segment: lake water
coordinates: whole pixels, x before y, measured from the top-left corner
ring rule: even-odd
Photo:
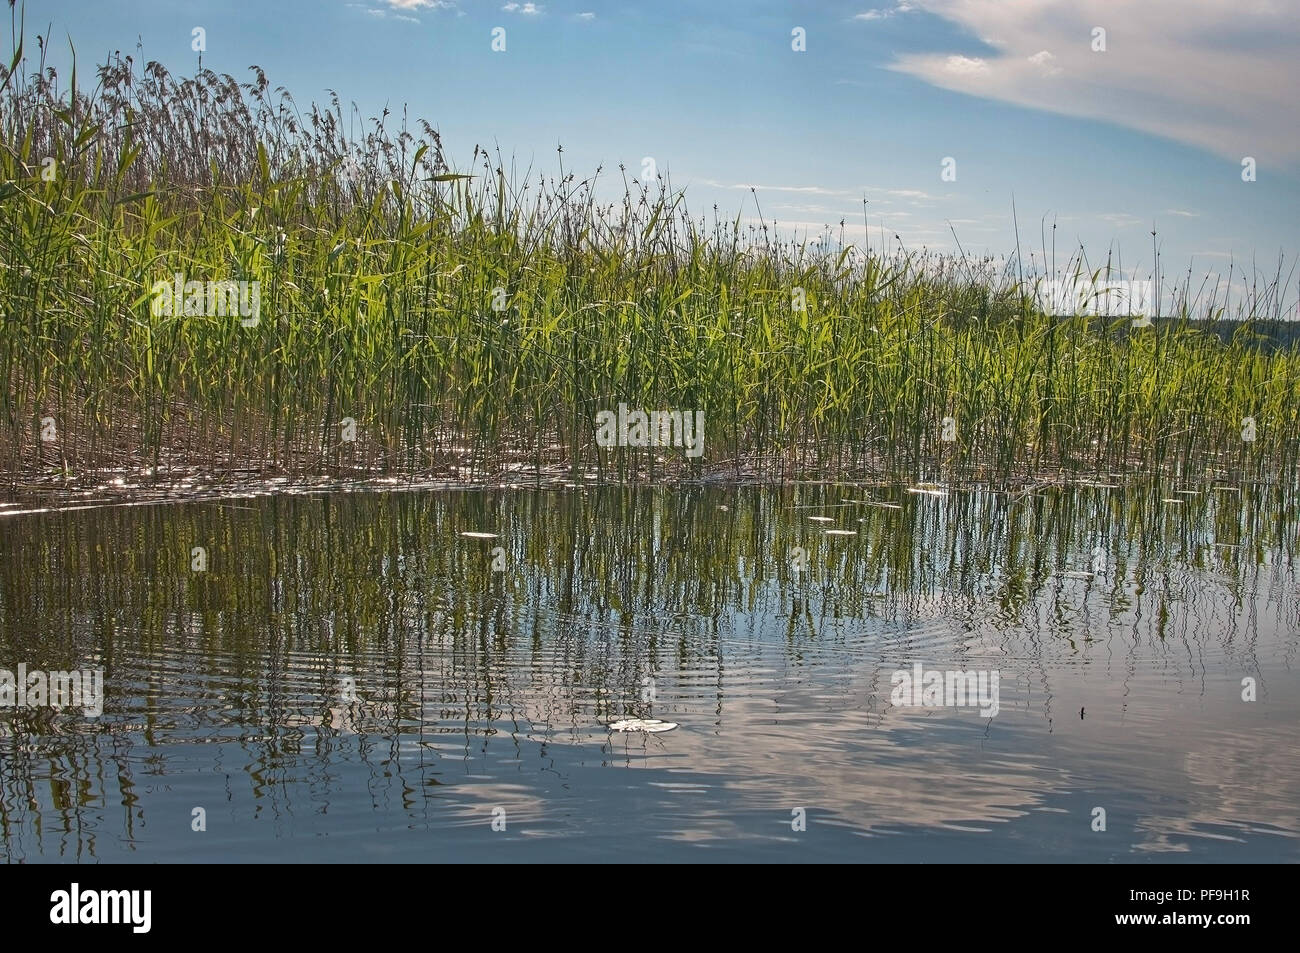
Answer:
[[[1300,597],[1294,496],[1255,487],[1080,487],[1012,493],[806,486],[790,488],[577,488],[308,494],[39,512],[11,503],[0,515],[0,670],[104,670],[103,712],[0,707],[0,856],[9,861],[437,860],[1300,861]],[[893,675],[918,663],[927,671],[998,672],[998,711],[896,704]],[[665,733],[610,732],[618,718],[654,718],[678,723]]]

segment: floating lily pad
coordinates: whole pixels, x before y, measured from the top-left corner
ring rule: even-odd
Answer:
[[[613,731],[657,733],[672,730],[678,727],[677,723],[667,722],[656,719],[625,719],[609,724],[609,729]]]

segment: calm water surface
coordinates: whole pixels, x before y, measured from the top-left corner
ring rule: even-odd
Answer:
[[[440,860],[1273,861],[1300,861],[1300,617],[1295,500],[1272,489],[1167,487],[936,495],[839,487],[594,489],[340,493],[42,512],[11,504],[0,515],[0,669],[104,669],[107,696],[99,719],[70,710],[0,708],[0,856],[9,861]],[[891,674],[921,661],[928,670],[998,670],[1001,710],[902,707],[891,702]],[[680,724],[660,735],[610,733],[610,721],[647,716]],[[193,547],[204,547],[207,571],[193,571]],[[206,831],[192,830],[195,807],[206,811]],[[1256,701],[1243,701],[1244,678],[1254,679]]]

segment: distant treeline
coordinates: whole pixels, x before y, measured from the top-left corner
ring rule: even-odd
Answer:
[[[1246,322],[1235,319],[1225,319],[1212,322],[1200,319],[1189,319],[1186,324],[1190,330],[1213,334],[1226,344],[1231,344],[1236,336],[1245,336],[1239,343],[1252,343],[1270,353],[1280,350],[1286,351],[1300,343],[1300,321],[1289,320],[1259,319]]]

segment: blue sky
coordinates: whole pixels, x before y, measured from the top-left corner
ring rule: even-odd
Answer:
[[[1155,227],[1165,274],[1226,273],[1230,261],[1270,273],[1300,253],[1296,214],[1300,206],[1300,3],[1259,0],[827,0],[818,3],[738,2],[613,4],[587,0],[523,3],[494,0],[231,0],[224,2],[42,0],[27,7],[28,36],[52,23],[55,38],[71,37],[82,63],[136,47],[177,74],[193,68],[192,28],[206,30],[205,66],[246,79],[254,63],[303,103],[333,90],[371,116],[384,107],[426,118],[440,130],[449,158],[466,165],[477,142],[553,173],[562,142],[565,168],[584,176],[602,164],[612,185],[620,161],[636,176],[647,156],[685,192],[692,211],[757,218],[752,185],[765,218],[811,235],[846,218],[848,241],[862,242],[864,196],[873,248],[897,235],[908,248],[955,249],[1002,254],[1014,252],[1013,196],[1026,257],[1054,222],[1058,261],[1081,242],[1096,265],[1114,248],[1127,269],[1149,274]],[[1256,182],[1242,182],[1242,158],[1256,159]],[[495,26],[506,29],[506,51],[490,49]],[[941,179],[943,158],[955,158],[955,181]],[[804,29],[806,50],[791,48],[794,28]],[[1105,29],[1105,51],[1094,50],[1096,26]]]

